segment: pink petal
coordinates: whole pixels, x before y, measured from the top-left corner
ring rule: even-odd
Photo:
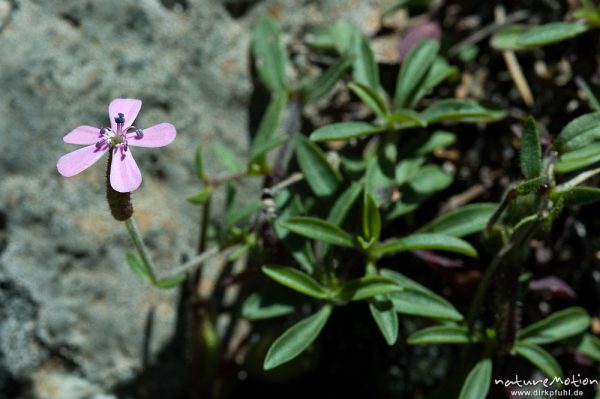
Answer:
[[[142,179],[141,173],[135,161],[132,156],[130,151],[122,152],[119,148],[113,155],[111,166],[110,181],[112,187],[119,192],[131,192],[135,190],[140,186]]]
[[[536,279],[532,279],[529,283],[529,289],[533,291],[547,291],[557,297],[564,299],[570,299],[572,300],[577,298],[577,295],[573,288],[563,280],[555,276],[548,276]]]
[[[81,172],[89,167],[97,161],[107,150],[109,146],[104,146],[99,149],[94,145],[90,145],[64,155],[58,160],[57,167],[60,174],[66,177],[71,177]]]
[[[70,132],[64,136],[63,140],[67,143],[74,144],[78,144],[85,145],[94,144],[100,140],[100,129],[92,126],[83,125],[77,127]]]
[[[437,39],[441,37],[441,28],[439,24],[435,22],[425,22],[409,29],[406,35],[401,42],[399,50],[401,60],[404,60],[410,52],[416,45],[419,42],[426,39]]]
[[[135,133],[129,133],[127,136],[128,144],[132,146],[145,147],[162,147],[171,143],[176,138],[176,129],[171,123],[161,123],[145,129],[143,129],[143,137],[138,138]]]
[[[109,117],[111,125],[113,131],[116,131],[117,129],[116,123],[114,119],[120,113],[124,113],[125,122],[123,128],[124,130],[132,125],[140,110],[142,105],[142,101],[138,99],[114,99],[109,105]]]

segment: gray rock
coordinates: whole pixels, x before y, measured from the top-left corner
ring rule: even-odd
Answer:
[[[199,211],[185,199],[200,188],[192,170],[195,145],[204,143],[208,173],[215,175],[222,171],[208,145],[221,139],[243,159],[248,155],[248,99],[252,90],[248,55],[250,32],[257,15],[268,11],[280,21],[288,41],[311,26],[327,23],[338,17],[347,17],[368,32],[376,19],[379,1],[326,0],[322,2],[226,0],[120,0],[90,1],[0,0],[0,122],[0,398],[110,398],[109,388],[130,379],[140,371],[145,324],[150,310],[154,310],[151,354],[156,354],[170,338],[174,329],[176,290],[160,290],[149,287],[132,273],[124,261],[124,253],[132,247],[123,225],[110,219],[104,199],[105,159],[74,178],[63,178],[56,173],[56,159],[77,147],[63,143],[61,137],[79,124],[107,125],[107,104],[115,97],[143,98],[144,103],[136,125],[146,126],[168,120],[178,128],[177,141],[163,149],[132,149],[145,179],[140,189],[134,193],[135,216],[159,265],[166,271],[194,253]],[[246,197],[258,196],[255,183],[244,184]]]

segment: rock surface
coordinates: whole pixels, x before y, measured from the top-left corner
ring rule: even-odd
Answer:
[[[339,0],[314,1],[188,0],[118,0],[92,1],[0,0],[0,86],[3,90],[0,99],[0,321],[0,398],[97,398],[114,398],[110,388],[132,378],[140,371],[145,327],[150,310],[154,311],[151,353],[156,354],[173,332],[177,290],[157,290],[140,281],[127,267],[123,255],[131,246],[124,227],[111,219],[104,199],[105,159],[73,178],[59,177],[55,165],[59,156],[77,147],[63,143],[61,137],[79,124],[107,125],[107,104],[116,97],[143,98],[144,104],[136,124],[146,126],[165,121],[177,125],[178,139],[165,149],[133,149],[145,181],[134,195],[137,221],[159,265],[166,270],[193,254],[200,211],[184,200],[199,188],[193,172],[193,155],[196,144],[223,141],[242,158],[247,156],[248,99],[252,90],[248,54],[250,34],[255,19],[266,11],[279,21],[288,41],[312,27],[346,17],[366,32],[374,30],[383,1]],[[220,173],[220,168],[210,151],[205,151],[208,174]],[[251,183],[245,190],[257,196]]]

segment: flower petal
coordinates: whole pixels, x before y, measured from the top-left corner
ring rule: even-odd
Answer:
[[[117,128],[115,120],[119,113],[123,113],[124,115],[125,121],[123,129],[130,127],[132,125],[140,110],[142,105],[142,101],[138,99],[114,99],[109,105],[109,117],[112,129],[116,132]]]
[[[142,181],[142,175],[130,151],[123,152],[120,149],[113,154],[111,166],[110,181],[112,188],[119,192],[131,192],[137,189],[140,185]]]
[[[84,125],[77,127],[63,137],[64,142],[72,144],[78,144],[85,145],[94,144],[101,139],[100,132],[100,128]]]
[[[169,123],[161,123],[145,129],[143,129],[143,137],[138,138],[135,133],[129,133],[127,136],[128,144],[132,146],[145,147],[162,147],[171,143],[176,138],[176,127]]]
[[[107,150],[109,146],[103,146],[99,149],[94,145],[90,145],[64,155],[58,160],[57,169],[62,176],[69,177],[76,175],[89,167],[97,161]]]

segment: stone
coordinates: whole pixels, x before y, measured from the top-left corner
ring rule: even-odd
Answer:
[[[178,291],[153,288],[133,274],[125,262],[125,252],[133,249],[123,224],[111,219],[104,197],[106,158],[75,177],[63,178],[56,172],[56,160],[77,147],[61,142],[64,135],[78,125],[106,126],[108,102],[117,97],[141,98],[144,104],[135,125],[146,127],[159,122],[171,122],[179,132],[174,144],[162,149],[132,148],[144,179],[141,188],[133,194],[135,217],[157,264],[165,271],[194,255],[201,211],[185,199],[201,188],[193,170],[195,146],[203,144],[207,173],[214,176],[223,172],[209,146],[217,140],[226,144],[243,160],[248,158],[248,103],[252,90],[249,60],[249,42],[253,25],[260,13],[268,12],[278,20],[288,42],[305,30],[341,17],[357,23],[366,34],[375,30],[382,1],[334,0],[307,3],[304,8],[298,1],[123,0],[90,1],[0,0],[0,87],[4,88],[0,101],[0,303],[0,398],[112,398],[111,388],[128,381],[141,371],[146,323],[151,320],[150,362],[164,347],[174,332]],[[243,198],[260,198],[258,180],[242,184]],[[217,204],[224,194],[217,193]]]

